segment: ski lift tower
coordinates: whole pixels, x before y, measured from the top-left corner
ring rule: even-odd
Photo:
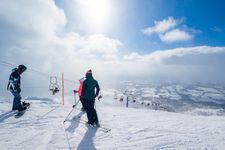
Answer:
[[[128,109],[129,102],[128,104],[129,100],[129,96],[133,95],[132,94],[131,91],[125,90],[124,95],[128,96],[127,97],[126,106]]]

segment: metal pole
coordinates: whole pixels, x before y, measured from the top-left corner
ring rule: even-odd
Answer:
[[[64,76],[62,72],[62,105],[64,105]]]
[[[128,95],[127,93],[127,99],[126,106],[128,109]]]

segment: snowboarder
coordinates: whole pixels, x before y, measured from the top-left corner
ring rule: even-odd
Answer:
[[[14,98],[13,103],[12,110],[16,110],[21,111],[25,110],[28,103],[24,102],[21,105],[21,96],[20,94],[21,90],[20,85],[21,76],[20,75],[27,69],[26,66],[22,65],[19,65],[18,68],[14,68],[12,71],[11,75],[10,75],[8,84],[7,89],[8,90],[13,94]]]
[[[95,98],[98,96],[100,89],[97,81],[93,78],[92,74],[92,70],[88,70],[86,74],[86,78],[83,83],[81,95],[82,101],[83,99],[85,109],[86,109],[88,121],[87,124],[99,126],[99,123],[97,113],[94,107],[95,102]],[[96,92],[95,90],[96,88]]]

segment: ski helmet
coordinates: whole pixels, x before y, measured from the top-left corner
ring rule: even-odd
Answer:
[[[26,66],[25,66],[21,64],[21,65],[18,66],[18,70],[22,71],[23,72],[27,69]]]

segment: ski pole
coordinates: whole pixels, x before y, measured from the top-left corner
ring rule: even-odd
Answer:
[[[79,91],[75,90],[74,91],[75,105],[76,103],[76,93]]]
[[[69,117],[72,112],[75,108],[79,102],[78,100],[75,104],[74,106],[73,104],[73,107],[71,111],[69,113],[66,118],[63,122],[64,124]]]

